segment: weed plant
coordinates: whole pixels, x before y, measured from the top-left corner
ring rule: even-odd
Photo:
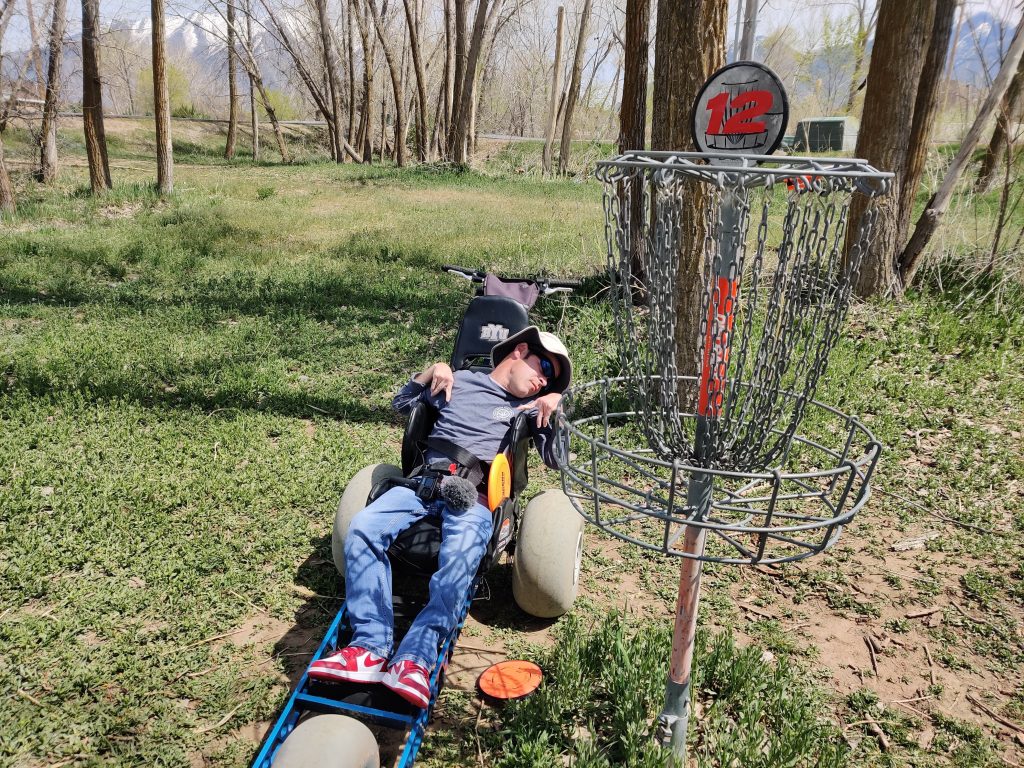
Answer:
[[[652,726],[663,703],[672,629],[664,623],[631,624],[619,613],[611,613],[591,627],[573,616],[559,627],[556,646],[538,659],[546,675],[544,684],[534,695],[508,706],[495,744],[500,768],[528,768],[565,764],[586,768],[625,766],[629,768],[663,768],[670,756],[651,741]],[[824,718],[824,701],[800,669],[785,661],[765,660],[757,647],[737,648],[730,635],[698,632],[695,648],[693,688],[699,716],[691,720],[689,751],[700,766],[731,766],[774,768],[781,766],[843,766],[847,749],[836,728]]]

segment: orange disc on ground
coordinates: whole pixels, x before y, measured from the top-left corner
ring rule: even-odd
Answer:
[[[542,680],[542,672],[540,667],[532,662],[521,660],[508,660],[493,665],[483,672],[478,680],[478,686],[484,695],[493,699],[502,700],[512,700],[522,698],[533,692],[540,684]]]

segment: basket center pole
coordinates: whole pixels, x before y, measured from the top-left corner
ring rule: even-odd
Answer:
[[[682,766],[686,766],[686,740],[690,715],[691,675],[697,619],[702,563],[700,557],[704,552],[706,529],[695,526],[687,526],[683,538],[683,551],[691,557],[684,557],[681,561],[670,665],[663,710],[657,721],[658,738],[665,747],[669,748]],[[687,507],[695,509],[694,516],[699,519],[711,510],[713,477],[705,473],[693,473],[687,491]]]
[[[694,446],[694,464],[706,466],[711,459],[715,425],[720,415],[725,392],[730,346],[739,287],[742,211],[741,193],[736,189],[725,189],[721,203],[717,255],[705,254],[712,259],[710,297],[700,360],[699,389]],[[702,562],[706,538],[706,528],[687,524],[682,541],[684,556],[681,562],[669,673],[663,710],[658,719],[658,736],[682,767],[686,765],[686,742],[690,712],[692,666],[697,620]],[[687,490],[686,505],[695,521],[702,521],[712,510],[714,477],[707,473],[693,471]]]

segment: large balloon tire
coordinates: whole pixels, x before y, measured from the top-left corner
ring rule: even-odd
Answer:
[[[402,472],[398,467],[391,464],[382,463],[366,466],[357,473],[348,484],[339,503],[334,522],[332,536],[332,556],[337,569],[343,579],[345,574],[345,561],[344,548],[347,535],[354,516],[366,506],[369,494],[378,483],[390,477],[402,477]]]
[[[584,519],[561,490],[548,490],[531,500],[527,506],[520,526],[515,551],[512,586],[515,601],[526,613],[541,618],[556,618],[570,610],[577,594],[583,542]]]
[[[379,750],[375,737],[366,725],[350,717],[333,714],[325,714],[312,717],[300,723],[285,740],[274,757],[274,768],[380,768]]]

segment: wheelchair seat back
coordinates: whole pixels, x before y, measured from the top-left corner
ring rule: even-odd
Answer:
[[[530,325],[526,307],[514,299],[503,296],[482,295],[472,299],[461,322],[451,361],[452,370],[468,368],[490,371],[491,365],[490,356],[493,346]]]

